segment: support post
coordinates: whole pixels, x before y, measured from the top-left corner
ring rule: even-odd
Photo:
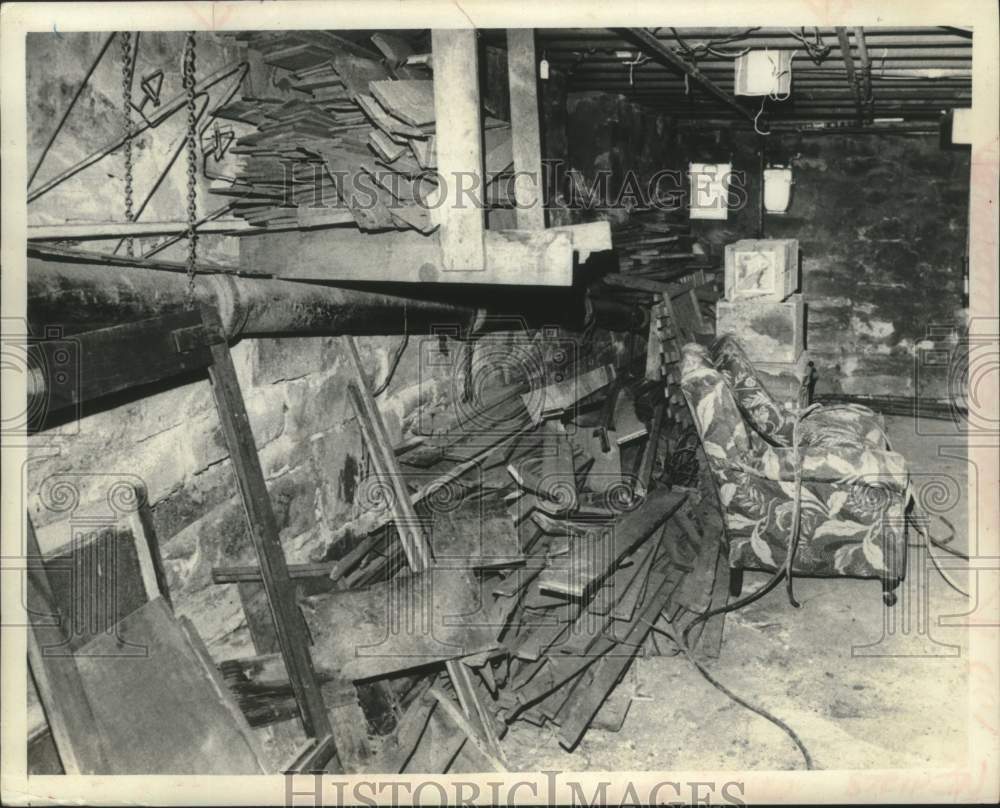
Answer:
[[[213,396],[244,508],[248,530],[256,552],[282,655],[300,712],[305,733],[311,737],[323,738],[331,734],[331,727],[309,651],[309,640],[304,620],[298,610],[277,525],[232,358],[217,313],[209,306],[201,309],[213,362],[209,367]]]
[[[512,149],[515,181],[516,220],[518,229],[539,230],[545,228],[545,215],[542,188],[542,169],[535,41],[535,30],[527,27],[507,30],[509,95],[510,100]]]
[[[434,72],[435,139],[440,192],[444,200],[438,212],[441,216],[439,237],[444,271],[483,270],[486,265],[484,238],[484,180],[476,31],[472,29],[432,29],[432,44]]]
[[[858,125],[864,124],[864,114],[861,97],[861,92],[858,83],[848,33],[846,27],[837,27],[836,30],[848,81],[853,91],[857,113]]]

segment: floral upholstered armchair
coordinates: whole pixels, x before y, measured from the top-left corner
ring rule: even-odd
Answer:
[[[734,583],[740,581],[742,569],[773,570],[785,567],[793,528],[797,468],[801,476],[799,528],[791,575],[876,578],[882,580],[887,604],[895,601],[892,591],[906,574],[905,510],[908,499],[908,472],[904,457],[890,450],[879,416],[862,407],[830,407],[808,412],[798,425],[798,450],[792,445],[797,415],[782,408],[761,384],[735,339],[723,337],[709,349],[693,343],[683,346],[681,386],[698,430],[723,509]]]

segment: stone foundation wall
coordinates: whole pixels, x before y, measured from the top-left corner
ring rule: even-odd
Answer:
[[[207,377],[84,416],[33,437],[25,472],[26,503],[44,553],[50,554],[69,543],[81,529],[88,533],[126,518],[132,506],[121,484],[142,483],[147,490],[176,613],[189,616],[217,660],[254,653],[236,587],[211,583],[213,566],[256,563]],[[300,337],[244,340],[233,348],[234,360],[288,562],[297,563],[339,557],[374,517],[358,492],[370,469],[346,388],[354,373],[339,338]],[[388,389],[377,399],[392,441],[398,443],[419,433],[446,428],[464,386],[464,342],[419,335],[411,337]],[[485,394],[498,385],[516,382],[521,372],[555,367],[550,353],[570,345],[581,369],[620,358],[621,345],[600,330],[585,344],[569,331],[546,336],[542,331],[486,335],[475,349],[472,372],[476,388]],[[384,379],[400,336],[357,338],[363,363],[377,385]],[[497,366],[495,342],[515,343],[511,361]]]
[[[692,129],[614,94],[570,92],[567,103],[568,164],[592,184],[599,170],[611,171],[609,198],[621,198],[618,208],[574,213],[576,220],[600,217],[622,222],[628,218],[630,172],[638,181],[634,187],[670,192],[673,185],[649,183],[662,169],[686,171],[691,162],[727,162],[744,177],[746,205],[730,211],[727,221],[692,220],[692,233],[722,261],[725,244],[757,236],[760,180],[759,148],[763,144],[767,162],[792,166],[794,182],[789,213],[765,216],[764,238],[798,238],[801,252],[801,286],[807,310],[806,346],[819,371],[818,392],[949,398],[962,381],[951,378],[961,364],[962,338],[967,316],[964,283],[969,194],[969,150],[941,148],[937,135],[781,134],[760,137],[752,132],[729,129]],[[687,222],[687,181],[684,177],[676,218]]]

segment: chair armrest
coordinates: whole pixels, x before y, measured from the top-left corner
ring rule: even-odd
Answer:
[[[868,448],[799,446],[798,454],[804,482],[832,483],[857,481],[872,486],[882,486],[903,495],[907,490],[909,474],[905,458],[901,455],[891,451]],[[777,482],[795,481],[796,451],[791,448],[769,448],[754,460],[748,471]]]

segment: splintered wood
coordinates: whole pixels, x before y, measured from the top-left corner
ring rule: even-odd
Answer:
[[[372,746],[380,749],[365,765],[365,771],[480,771],[504,767],[496,740],[515,721],[552,726],[561,745],[572,750],[591,726],[620,729],[634,691],[621,684],[635,658],[677,651],[671,639],[701,613],[726,601],[728,577],[721,518],[712,499],[695,488],[669,488],[652,469],[663,429],[662,387],[618,376],[610,365],[571,372],[557,384],[519,382],[474,394],[455,412],[392,450],[373,433],[365,439],[381,457],[394,456],[393,496],[408,496],[408,510],[385,501],[381,525],[343,550],[336,561],[295,567],[290,572],[303,588],[300,601],[312,640],[312,652],[320,681],[380,682],[394,705],[391,726]],[[284,717],[292,705],[277,658],[228,661],[227,677],[255,725]],[[696,654],[716,655],[721,637],[721,617],[692,632]],[[427,565],[405,570],[413,536],[427,539]],[[246,580],[249,571],[233,568],[216,571],[219,580]],[[440,674],[445,663],[469,677],[463,684]],[[305,584],[312,577],[338,580],[339,590]],[[370,723],[373,707],[361,700]]]

